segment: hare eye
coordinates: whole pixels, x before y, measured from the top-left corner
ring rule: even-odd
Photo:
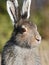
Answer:
[[[27,31],[27,29],[23,24],[22,29],[22,31],[25,32]]]
[[[26,32],[26,27],[24,26],[18,26],[16,30],[18,31],[16,32],[22,33]]]
[[[26,29],[24,28],[22,28],[22,32],[26,32]]]

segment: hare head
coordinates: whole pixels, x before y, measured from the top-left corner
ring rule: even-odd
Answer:
[[[29,21],[30,11],[31,0],[24,0],[21,12],[19,6],[20,8],[20,6],[17,0],[10,0],[12,1],[7,1],[7,10],[10,16],[10,17],[12,20],[14,24],[14,30],[12,36],[13,39],[12,40],[16,42],[14,43],[21,47],[29,48],[33,48],[38,46],[39,45],[41,41],[41,37],[38,31],[37,32],[37,28],[36,24],[33,23]]]

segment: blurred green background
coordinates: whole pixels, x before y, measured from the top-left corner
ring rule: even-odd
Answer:
[[[31,14],[30,20],[36,23],[38,28],[38,30],[40,33],[42,37],[42,39],[47,40],[49,40],[49,0],[32,0]],[[9,40],[11,36],[11,34],[13,30],[13,26],[10,18],[7,12],[6,7],[6,0],[0,0],[0,52],[1,52],[3,47],[7,40]]]

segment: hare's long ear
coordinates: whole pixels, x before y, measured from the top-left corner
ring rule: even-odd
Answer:
[[[24,0],[21,13],[22,18],[24,18],[28,19],[30,16],[30,12],[31,0]]]
[[[11,19],[13,22],[13,24],[17,23],[17,22],[19,18],[19,8],[18,1],[16,0],[10,0],[12,1],[8,0],[7,3],[7,10],[9,14]]]

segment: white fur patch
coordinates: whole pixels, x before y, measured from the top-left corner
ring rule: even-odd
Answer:
[[[18,5],[18,1],[16,0],[14,1],[16,8],[20,5]]]

